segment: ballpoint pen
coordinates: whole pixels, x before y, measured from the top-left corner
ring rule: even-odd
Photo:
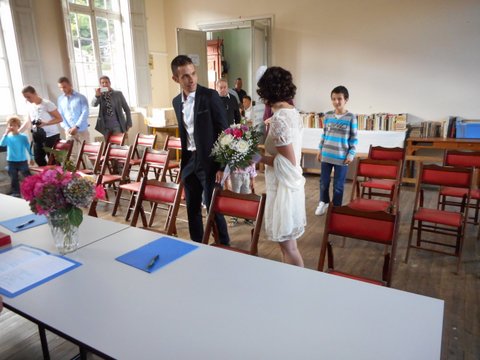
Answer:
[[[147,269],[150,270],[155,265],[159,258],[159,255],[158,254],[154,256],[150,261],[147,266]]]
[[[33,219],[30,220],[15,227],[18,229],[20,229],[26,226],[35,222],[35,220]]]

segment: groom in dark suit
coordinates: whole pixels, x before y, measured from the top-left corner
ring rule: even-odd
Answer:
[[[213,145],[222,131],[228,127],[225,107],[216,91],[198,85],[196,70],[190,58],[184,55],[179,55],[171,61],[172,79],[180,85],[182,92],[172,100],[177,119],[182,147],[181,170],[181,177],[184,184],[188,217],[190,237],[193,241],[201,242],[204,234],[202,215],[202,197],[208,209],[210,204],[215,182],[221,182],[223,175],[223,171],[210,155]],[[229,239],[226,222],[224,216],[217,216],[216,221],[220,243],[225,245],[229,245]]]

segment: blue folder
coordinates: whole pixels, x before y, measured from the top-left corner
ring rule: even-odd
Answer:
[[[17,232],[38,226],[47,223],[47,218],[43,215],[30,214],[23,216],[14,218],[6,220],[0,222],[0,225],[4,227],[13,232]]]
[[[183,256],[198,248],[198,246],[180,241],[167,237],[162,237],[158,239],[116,258],[116,260],[149,273],[153,272],[178,259]]]

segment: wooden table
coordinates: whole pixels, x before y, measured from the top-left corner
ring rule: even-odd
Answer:
[[[417,181],[413,176],[414,165],[417,163],[428,162],[443,162],[443,154],[440,156],[426,156],[416,155],[417,151],[424,149],[437,150],[463,150],[480,151],[480,139],[467,139],[445,138],[434,138],[414,137],[406,138],[406,151],[405,155],[406,167],[406,175],[403,179],[403,182],[414,183]]]

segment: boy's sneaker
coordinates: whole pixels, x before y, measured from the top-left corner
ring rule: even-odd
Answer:
[[[325,214],[328,208],[329,203],[324,203],[322,200],[317,207],[315,211],[315,215],[320,216]]]

